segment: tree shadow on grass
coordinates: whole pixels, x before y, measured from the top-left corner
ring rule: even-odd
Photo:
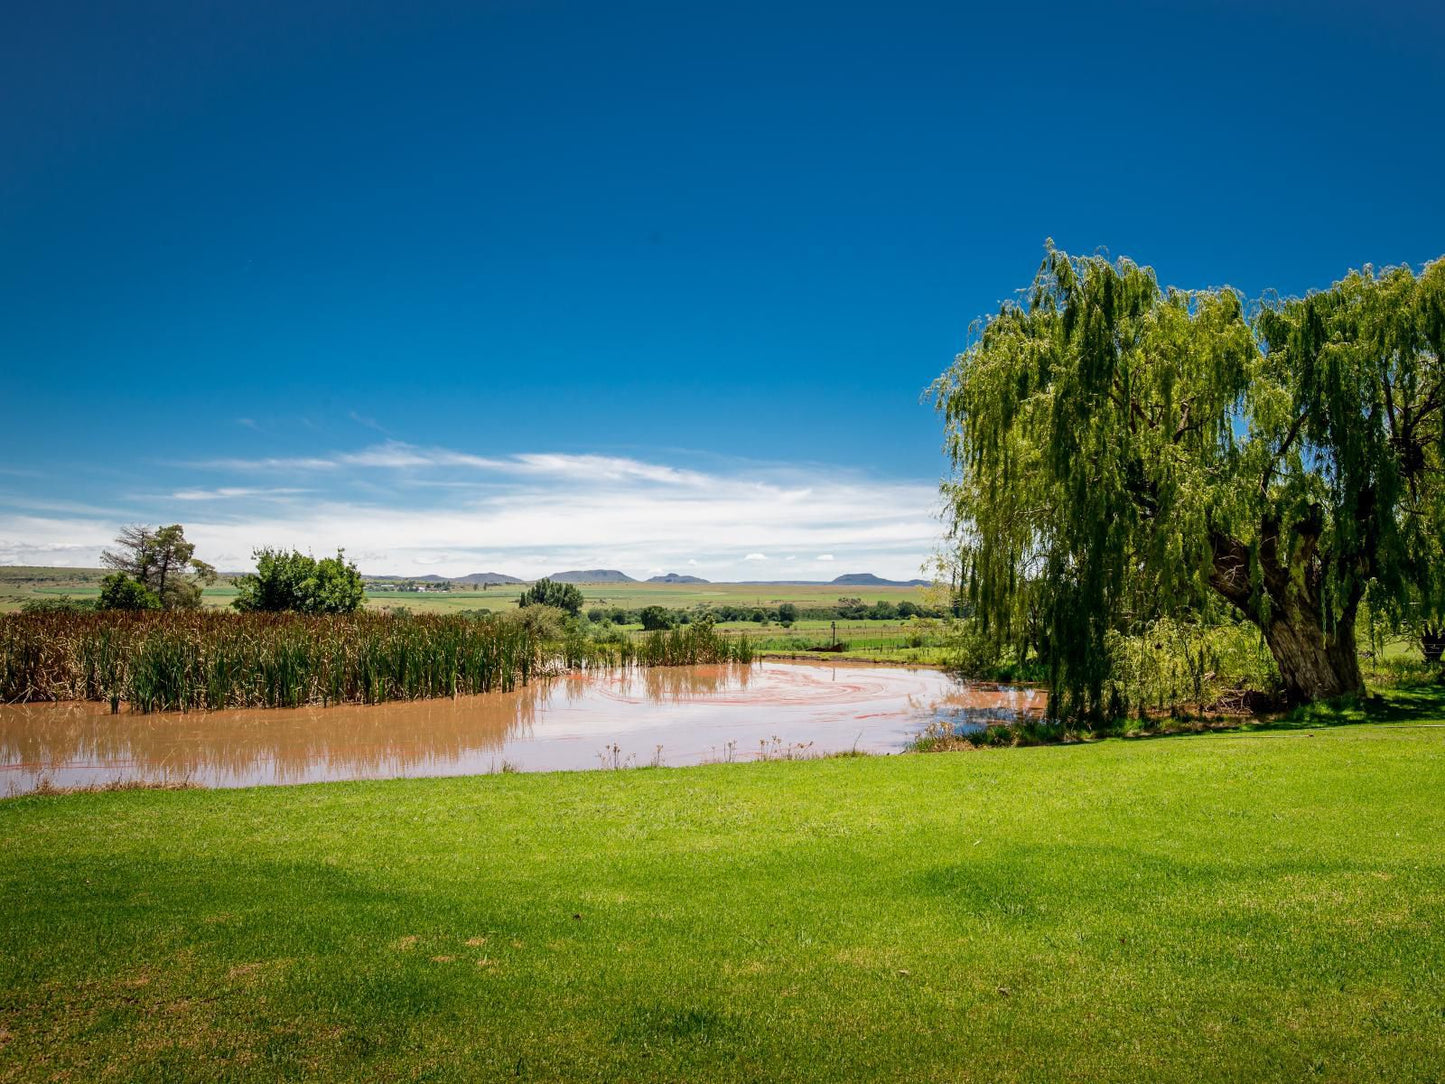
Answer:
[[[1224,733],[1242,734],[1317,730],[1366,724],[1408,726],[1445,726],[1445,682],[1393,687],[1363,696],[1349,696],[1301,706],[1273,715],[1163,719],[1152,721],[1149,729],[1111,732],[1100,736],[1121,738],[1130,742],[1195,737]]]
[[[1301,706],[1279,716],[1251,722],[1247,728],[1256,731],[1317,729],[1362,724],[1396,724],[1445,723],[1445,683],[1431,683],[1389,689],[1367,696],[1353,696]]]

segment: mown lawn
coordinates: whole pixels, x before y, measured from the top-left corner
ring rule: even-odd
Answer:
[[[1439,1080],[1445,1069],[1445,735],[1438,698],[1400,702],[1396,726],[1380,723],[963,753],[596,773],[444,779],[212,792],[131,792],[0,801],[0,1080],[422,1079],[691,1080]]]

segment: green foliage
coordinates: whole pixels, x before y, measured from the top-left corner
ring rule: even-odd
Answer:
[[[1050,247],[1029,293],[977,327],[973,342],[935,386],[955,473],[945,487],[959,552],[962,589],[985,631],[1048,661],[1056,716],[1100,720],[1110,711],[1111,638],[1138,634],[1160,617],[1200,619],[1218,597],[1262,629],[1290,697],[1305,700],[1360,688],[1353,622],[1366,585],[1374,579],[1392,597],[1439,590],[1429,548],[1439,543],[1441,415],[1441,313],[1445,308],[1445,260],[1416,275],[1407,268],[1352,274],[1326,292],[1247,308],[1235,291],[1161,289],[1152,271],[1123,260],[1069,257]]]
[[[102,564],[133,579],[155,595],[161,608],[168,610],[197,609],[200,605],[203,586],[215,581],[216,573],[212,566],[194,557],[195,545],[185,540],[183,526],[175,524],[154,529],[138,525],[124,526],[116,539],[118,550],[102,552]]]
[[[574,616],[580,615],[584,602],[583,594],[576,585],[553,582],[548,577],[537,581],[520,594],[517,605],[524,607],[540,605],[559,608]]]
[[[124,572],[115,572],[105,577],[102,581],[99,595],[94,608],[98,610],[131,611],[155,610],[161,608],[161,600],[157,593],[141,582],[132,578]]]
[[[88,612],[98,608],[96,600],[70,598],[67,594],[56,598],[34,598],[26,600],[20,607],[21,613],[63,613]]]
[[[652,605],[642,609],[639,614],[639,620],[644,630],[653,631],[671,629],[676,623],[672,611],[659,605]]]
[[[792,603],[781,603],[777,609],[777,617],[779,622],[785,626],[790,626],[795,623],[798,617],[798,609],[796,605]]]
[[[1189,707],[1195,710],[1243,705],[1251,694],[1270,695],[1279,681],[1274,662],[1256,627],[1243,621],[1225,619],[1210,622],[1182,621],[1167,616],[1159,618],[1136,635],[1111,634],[1108,643],[1110,675],[1104,691],[1113,718],[1130,711],[1142,715],[1148,711],[1176,713]]]
[[[297,551],[264,548],[254,551],[257,572],[236,579],[238,594],[232,605],[243,612],[291,612],[311,614],[342,614],[356,612],[365,602],[363,581],[354,563],[347,563],[340,548],[334,558],[317,559]]]
[[[950,667],[963,677],[980,680],[1001,680],[1010,675],[1006,669],[1008,653],[998,637],[989,634],[977,619],[963,619],[951,623],[948,630],[947,642]]]
[[[559,607],[535,603],[508,614],[502,615],[502,619],[526,629],[533,636],[541,641],[555,640],[561,636],[570,614],[566,610]]]
[[[636,661],[642,665],[653,666],[697,665],[727,662],[750,663],[753,658],[753,646],[748,636],[727,637],[718,633],[710,619],[702,618],[683,628],[653,632],[634,647]]]
[[[543,664],[543,643],[518,614],[473,619],[459,616],[400,618],[371,613],[320,616],[176,612],[113,613],[10,615],[0,617],[0,702],[39,700],[107,700],[115,710],[123,700],[138,712],[246,707],[289,707],[312,703],[364,703],[476,693],[526,684]]]

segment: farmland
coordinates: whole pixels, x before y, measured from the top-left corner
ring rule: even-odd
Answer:
[[[774,622],[734,621],[718,623],[719,632],[730,637],[748,636],[759,655],[822,655],[809,649],[842,641],[843,650],[826,652],[827,657],[908,664],[939,664],[945,660],[943,635],[935,626],[898,620],[800,620],[787,629]],[[653,604],[678,612],[709,605],[754,606],[770,610],[789,602],[801,610],[836,606],[842,598],[857,599],[868,605],[878,602],[928,604],[930,589],[914,587],[881,587],[721,584],[685,585],[637,583],[582,585],[587,608],[604,607],[636,611]],[[437,615],[514,611],[523,585],[494,586],[483,589],[467,585],[443,591],[428,583],[425,590],[367,590],[367,611]],[[16,612],[29,603],[52,603],[65,599],[85,601],[95,599],[104,570],[0,566],[0,613]],[[225,577],[203,591],[203,610],[228,611],[238,591]],[[634,622],[620,629],[638,637],[642,628]]]
[[[711,603],[773,607],[789,601],[802,608],[835,605],[842,596],[867,602],[924,602],[927,588],[818,585],[679,584],[632,583],[580,585],[588,605],[638,609],[652,604],[674,609],[687,609]],[[104,570],[13,566],[0,568],[0,612],[17,610],[29,601],[69,598],[80,600],[96,598]],[[503,585],[481,588],[465,584],[444,592],[427,583],[427,590],[367,590],[367,607],[373,609],[402,607],[415,613],[452,613],[476,609],[499,610],[514,607],[524,585]],[[236,588],[224,577],[203,592],[203,607],[227,609],[236,596]]]

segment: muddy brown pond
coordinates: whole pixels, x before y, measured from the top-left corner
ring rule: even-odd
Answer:
[[[755,664],[619,670],[562,676],[507,693],[376,705],[111,715],[106,704],[77,703],[0,706],[0,795],[23,794],[43,786],[70,787],[131,781],[182,782],[221,787],[394,777],[481,774],[513,768],[526,771],[699,763],[817,755],[853,749],[873,753],[897,752],[930,723],[942,718],[966,728],[1042,710],[1042,692],[963,684],[937,670],[768,662]]]

